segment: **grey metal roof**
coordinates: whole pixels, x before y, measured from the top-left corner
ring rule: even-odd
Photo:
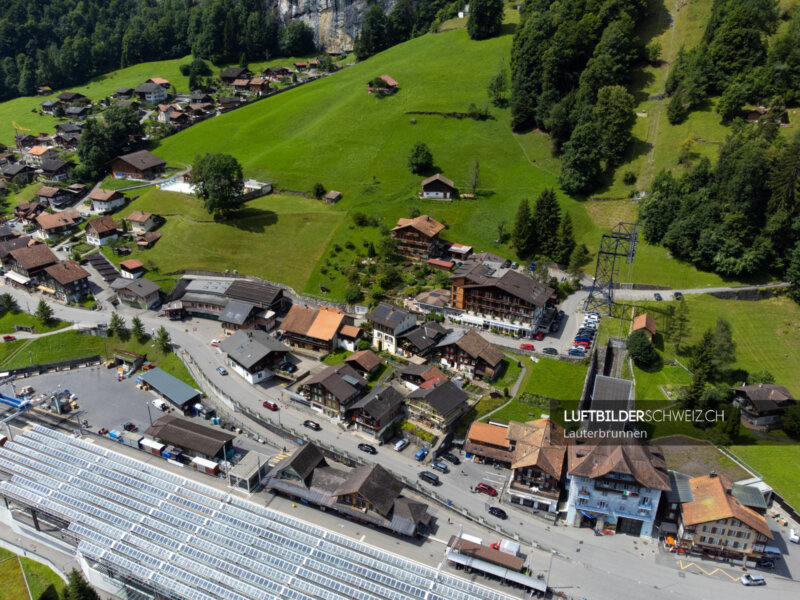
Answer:
[[[668,472],[670,489],[663,492],[667,503],[679,503],[692,502],[694,499],[690,484],[691,477],[682,473],[670,470]]]
[[[731,493],[742,505],[752,508],[762,510],[767,510],[767,505],[763,495],[756,487],[748,485],[744,485],[737,483],[733,483],[731,486]]]
[[[404,319],[410,315],[410,312],[400,308],[383,303],[381,303],[367,315],[367,320],[383,326],[395,329]]]
[[[146,372],[141,375],[141,379],[174,404],[181,406],[192,400],[199,398],[202,393],[159,368],[155,368]]]
[[[199,279],[189,281],[185,288],[186,292],[192,292],[215,295],[224,295],[228,288],[229,288],[233,280],[221,280]]]
[[[160,291],[160,287],[153,282],[143,277],[138,278],[133,280],[119,277],[110,284],[113,289],[126,289],[142,297],[146,297],[157,291]]]
[[[170,415],[166,415],[157,419],[145,432],[167,444],[173,445],[208,456],[215,456],[220,454],[227,445],[228,447],[236,436],[223,431],[202,425],[194,421]]]
[[[381,385],[376,387],[368,395],[351,405],[350,410],[362,409],[368,413],[374,419],[381,424],[383,418],[403,402],[403,397],[394,387],[387,385]]]
[[[633,409],[633,381],[601,375],[596,375],[591,398],[590,410],[603,411],[618,411]],[[625,422],[615,421],[591,421],[587,424],[588,430],[624,430]]]
[[[408,399],[421,399],[428,403],[430,407],[442,416],[446,416],[459,405],[466,403],[468,397],[464,391],[448,380],[437,384],[429,388],[419,388],[407,396]]]
[[[241,325],[245,323],[248,317],[254,308],[254,305],[230,299],[220,314],[218,318],[219,321]]]
[[[220,348],[233,360],[248,369],[273,352],[290,352],[289,348],[262,330],[240,330],[221,341]]]

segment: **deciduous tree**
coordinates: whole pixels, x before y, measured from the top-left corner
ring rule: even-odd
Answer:
[[[502,26],[503,12],[503,4],[502,0],[471,0],[469,14],[467,22],[467,31],[471,39],[476,40],[488,39],[497,35],[500,31]]]
[[[201,157],[196,158],[191,171],[191,179],[196,191],[197,196],[203,200],[206,210],[215,217],[226,217],[233,211],[241,207],[243,203],[242,197],[243,191],[243,178],[241,166],[236,158],[227,154],[207,154]]]
[[[408,166],[412,173],[420,174],[430,170],[433,166],[433,156],[428,146],[424,143],[416,143],[412,148],[408,160]]]

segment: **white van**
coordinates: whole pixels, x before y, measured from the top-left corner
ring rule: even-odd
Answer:
[[[409,440],[405,438],[402,439],[395,443],[394,448],[395,450],[399,452],[409,445]]]

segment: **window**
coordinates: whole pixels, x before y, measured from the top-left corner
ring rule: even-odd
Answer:
[[[707,539],[706,536],[701,536],[700,538],[700,542],[703,543],[705,543]]]
[[[607,502],[603,501],[599,501],[598,503],[598,507],[602,509],[604,509],[608,507]]]
[[[587,503],[587,499],[585,498],[579,498],[577,504],[580,506],[585,506]]]
[[[739,548],[739,542],[734,542],[733,541],[732,546],[734,549]]]

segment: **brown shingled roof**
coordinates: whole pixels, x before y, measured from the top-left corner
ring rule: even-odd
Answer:
[[[424,186],[435,181],[439,181],[453,188],[455,187],[454,182],[448,178],[439,173],[438,173],[422,181],[421,186]]]
[[[113,218],[109,216],[103,216],[92,220],[87,223],[86,229],[90,228],[98,234],[109,232],[117,229],[117,225]]]
[[[82,279],[88,278],[91,275],[75,261],[68,260],[45,268],[45,272],[53,279],[62,285],[66,285]]]
[[[659,447],[647,447],[644,443],[631,441],[620,444],[601,443],[597,444],[576,444],[569,447],[569,474],[593,479],[614,472],[631,475],[639,485],[653,489],[667,490],[671,489],[664,459]]]
[[[60,213],[49,213],[45,212],[40,214],[36,217],[36,221],[43,231],[60,227],[71,226],[75,224],[71,214],[67,211]]]
[[[721,475],[707,476],[692,478],[689,482],[694,500],[680,505],[684,525],[693,525],[730,518],[734,518],[758,532],[773,540],[773,536],[764,517],[753,510],[743,505],[734,496],[729,493],[731,486],[730,480]]]
[[[107,202],[124,196],[119,192],[115,190],[110,190],[102,189],[98,188],[92,192],[89,196],[90,199],[99,201],[103,202]]]
[[[486,340],[471,328],[459,339],[454,344],[465,351],[473,358],[479,358],[483,360],[491,366],[495,366],[501,362],[504,357],[503,353],[495,346]]]
[[[47,245],[43,244],[38,244],[10,251],[11,256],[23,269],[28,270],[53,264],[57,262],[57,258]]]
[[[145,212],[139,210],[135,210],[128,216],[128,220],[132,222],[139,223],[145,223],[152,215],[151,213]]]
[[[436,221],[427,215],[421,215],[413,219],[408,219],[402,218],[398,219],[397,226],[391,231],[395,231],[410,226],[427,236],[432,237],[436,235],[444,229],[444,225]]]
[[[380,357],[371,350],[365,349],[354,353],[345,359],[345,363],[352,363],[362,368],[365,372],[370,372],[381,364],[382,360]]]
[[[655,335],[657,330],[656,327],[656,323],[652,316],[646,313],[644,313],[635,317],[633,321],[633,331],[636,331],[642,329],[649,331],[651,335]]]
[[[507,439],[516,441],[512,469],[535,467],[559,480],[561,476],[566,458],[567,446],[563,428],[548,418],[543,418],[523,423],[511,421],[507,432]]]

